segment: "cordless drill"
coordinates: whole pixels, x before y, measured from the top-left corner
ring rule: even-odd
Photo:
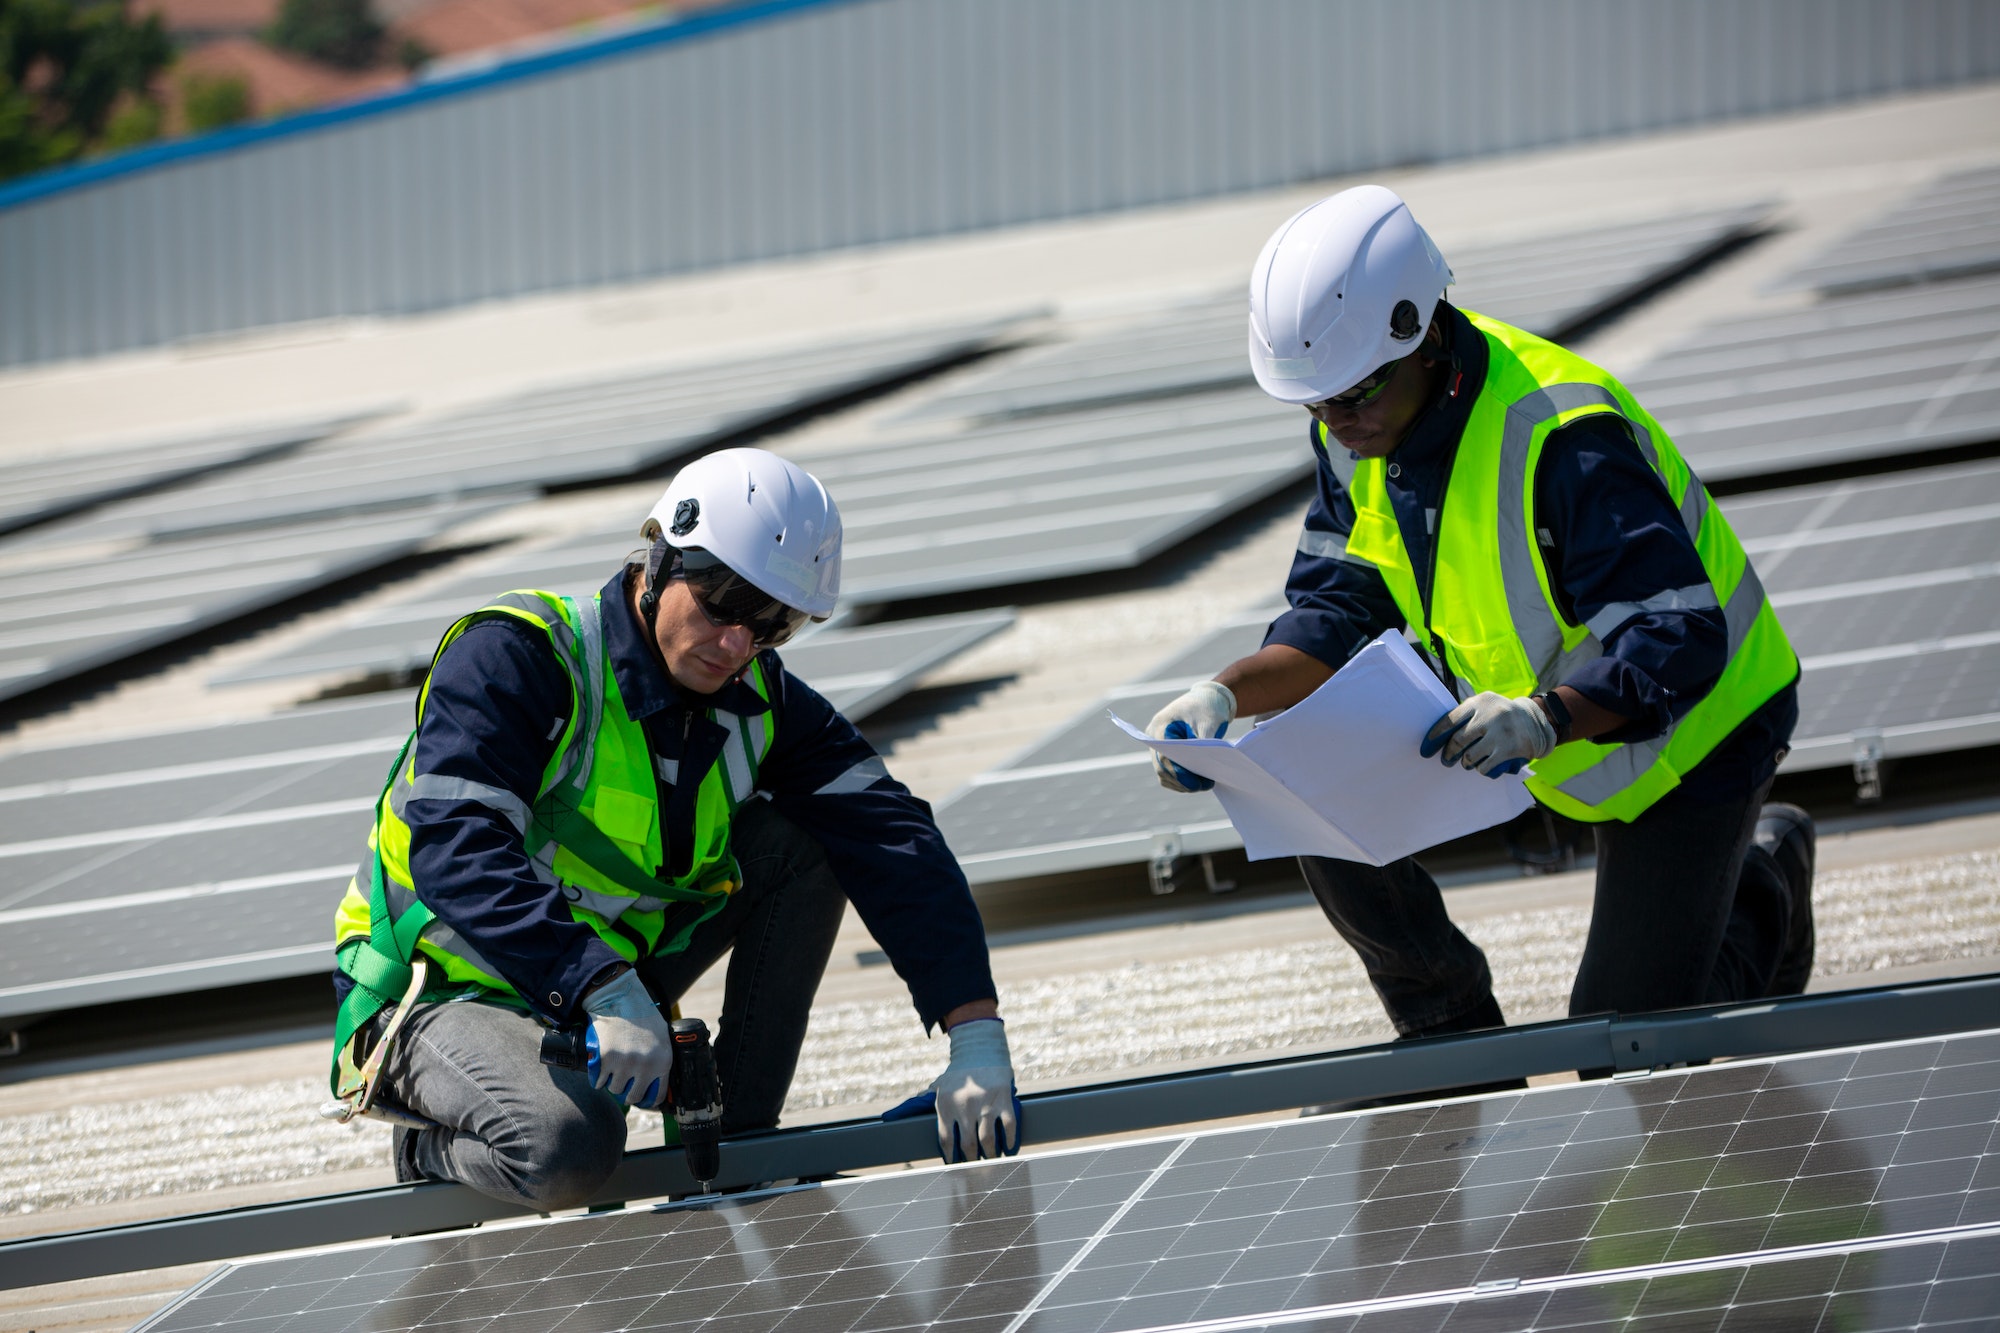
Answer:
[[[721,1136],[722,1096],[708,1028],[699,1018],[672,1019],[669,1029],[674,1050],[666,1102],[672,1112],[691,1175],[705,1194],[719,1174],[719,1145]],[[588,1070],[587,1026],[551,1030],[543,1035],[540,1051],[542,1064],[579,1071]]]

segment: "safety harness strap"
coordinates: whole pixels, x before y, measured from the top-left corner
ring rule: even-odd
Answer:
[[[330,1083],[334,1096],[343,1097],[360,1089],[342,1085],[359,1081],[359,1072],[349,1054],[354,1034],[383,1008],[399,1002],[412,979],[411,962],[418,939],[435,914],[419,900],[411,903],[398,919],[390,913],[378,837],[371,858],[370,889],[370,933],[367,940],[351,940],[337,951],[337,967],[355,983],[338,1008]],[[414,730],[405,742],[389,772],[377,803],[390,792],[406,761],[415,736]]]

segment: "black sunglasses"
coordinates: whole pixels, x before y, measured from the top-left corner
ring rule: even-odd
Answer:
[[[705,619],[718,628],[742,625],[750,631],[755,649],[778,647],[793,637],[812,617],[806,612],[773,598],[710,553],[697,547],[677,551],[672,577],[685,581]]]
[[[1382,365],[1348,390],[1320,401],[1306,405],[1309,412],[1328,407],[1335,407],[1348,410],[1362,406],[1371,401],[1385,389],[1401,363],[1401,357]]]

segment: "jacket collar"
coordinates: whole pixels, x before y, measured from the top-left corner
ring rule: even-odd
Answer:
[[[1438,307],[1446,346],[1453,355],[1437,397],[1425,408],[1391,458],[1406,469],[1427,469],[1450,461],[1487,374],[1488,350],[1485,339],[1457,308],[1442,300]]]
[[[703,695],[684,690],[673,682],[648,644],[646,630],[632,606],[627,591],[627,568],[621,568],[601,589],[606,652],[615,679],[629,715],[637,721],[673,709],[719,709],[745,715],[766,711],[769,706],[741,674],[713,694]]]

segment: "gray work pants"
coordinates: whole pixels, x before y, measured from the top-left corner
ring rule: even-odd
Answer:
[[[1597,857],[1595,895],[1586,945],[1570,997],[1570,1014],[1627,1013],[1757,998],[1766,994],[1784,953],[1791,907],[1783,873],[1769,854],[1751,843],[1768,783],[1741,801],[1707,805],[1667,797],[1629,824],[1615,821],[1593,825]],[[1450,919],[1439,886],[1413,857],[1381,867],[1317,857],[1301,857],[1303,876],[1331,922],[1356,951],[1399,1034],[1407,1037],[1454,1030],[1479,1012],[1496,1015],[1487,959]]]
[[[625,1110],[614,1098],[591,1087],[587,1074],[544,1066],[538,1057],[544,1026],[520,1010],[480,1001],[425,1005],[413,1012],[384,1064],[381,1096],[437,1124],[436,1128],[396,1131],[398,1178],[456,1180],[497,1198],[546,1210],[581,1205],[610,1177],[625,1150]],[[718,1072],[724,1088],[725,1133],[776,1126],[804,1038],[811,1004],[828,959],[846,902],[818,844],[760,799],[738,811],[731,842],[743,871],[743,883],[720,912],[697,929],[685,953],[643,962],[638,971],[662,1006],[673,1003],[732,946],[716,1040]]]

